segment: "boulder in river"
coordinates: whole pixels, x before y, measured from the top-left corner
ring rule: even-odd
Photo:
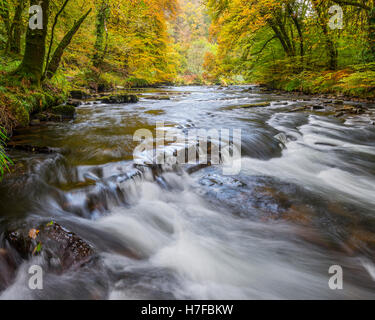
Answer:
[[[101,102],[107,104],[114,104],[133,103],[137,103],[138,101],[138,97],[135,95],[121,94],[119,95],[113,95],[101,98]]]
[[[74,99],[69,99],[68,101],[68,105],[75,106],[73,107],[78,107],[82,104],[83,104],[82,100]]]
[[[231,106],[223,108],[225,110],[245,109],[251,108],[266,107],[267,107],[271,105],[271,103],[269,102],[260,102],[258,103],[254,103],[250,104],[242,105]]]
[[[9,244],[22,258],[26,260],[35,255],[41,254],[42,252],[46,254],[46,256],[59,262],[59,268],[62,272],[71,268],[77,268],[90,260],[94,253],[92,247],[77,235],[67,230],[60,225],[54,222],[51,222],[47,224],[41,225],[34,229],[27,228],[23,228],[11,231],[5,233],[5,239]]]
[[[82,100],[86,99],[90,97],[85,91],[81,90],[71,90],[69,94],[72,99],[75,99]]]
[[[56,115],[61,116],[63,120],[67,120],[74,119],[76,112],[75,107],[71,105],[62,105],[54,107],[51,110],[54,115]]]
[[[160,100],[158,101],[165,100],[171,100],[169,96],[161,95],[159,96],[143,96],[144,99],[151,100]]]

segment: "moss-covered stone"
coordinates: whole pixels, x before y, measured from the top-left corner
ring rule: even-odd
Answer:
[[[137,103],[139,100],[137,96],[136,95],[120,94],[118,95],[113,95],[101,98],[102,103],[110,104],[114,104],[133,103]]]
[[[53,107],[51,110],[53,114],[62,116],[65,119],[72,119],[75,117],[76,111],[74,106],[68,105],[58,105],[60,106]]]
[[[81,100],[89,98],[89,96],[85,91],[81,90],[72,90],[71,92],[70,90],[69,96],[74,99],[78,99]]]

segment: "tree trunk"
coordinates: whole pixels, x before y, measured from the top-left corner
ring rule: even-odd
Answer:
[[[31,82],[37,85],[40,85],[43,70],[46,48],[46,40],[48,23],[49,11],[50,0],[30,0],[30,6],[37,5],[41,5],[43,12],[43,29],[37,29],[33,30],[28,27],[26,37],[26,45],[23,60],[16,72],[20,76],[29,78]]]
[[[19,0],[18,4],[16,8],[12,24],[10,28],[10,32],[9,33],[10,37],[8,39],[7,47],[6,51],[9,52],[9,51],[13,53],[20,54],[21,52],[21,39],[23,31],[22,15],[25,8],[25,0]]]
[[[10,23],[9,4],[7,0],[0,0],[0,16],[4,23],[5,29],[7,35],[7,39],[11,38],[10,37],[10,27],[11,29]]]
[[[333,2],[343,6],[351,6],[359,8],[365,10],[368,14],[368,48],[370,52],[371,56],[371,61],[375,61],[375,12],[374,1],[361,1],[356,1],[350,0],[352,1],[338,0],[332,0]]]
[[[87,13],[82,16],[74,25],[71,29],[64,37],[54,52],[50,62],[48,63],[47,61],[46,74],[46,78],[51,79],[56,72],[60,64],[64,51],[70,43],[73,37],[79,29],[80,27],[92,10],[91,8]]]
[[[99,11],[97,15],[96,30],[96,42],[94,47],[95,51],[93,59],[93,65],[97,68],[99,68],[102,63],[104,59],[105,54],[105,50],[106,44],[105,45],[106,22],[108,18],[109,14],[109,9],[108,5],[105,0],[103,0]]]
[[[369,48],[371,52],[372,57],[372,61],[375,61],[375,8],[374,8],[370,11],[369,16],[369,28],[368,32],[369,36]]]
[[[324,36],[325,45],[328,52],[329,59],[328,64],[328,68],[331,70],[336,70],[338,66],[338,51],[335,45],[334,41],[330,35],[328,28],[328,18],[323,17],[323,13],[328,8],[322,7],[323,5],[321,0],[313,0],[312,3],[315,10],[317,14],[318,19],[318,23],[321,28],[322,32]]]
[[[0,0],[0,15],[4,23],[6,31],[8,32],[10,28],[10,21],[9,8],[9,4],[7,0]]]

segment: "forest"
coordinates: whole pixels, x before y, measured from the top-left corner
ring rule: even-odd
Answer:
[[[274,299],[375,299],[375,255],[375,0],[0,0],[0,299],[89,299],[173,300]]]

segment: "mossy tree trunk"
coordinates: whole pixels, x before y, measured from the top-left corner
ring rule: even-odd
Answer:
[[[102,0],[101,5],[97,14],[96,29],[96,40],[94,48],[95,52],[94,51],[93,64],[97,69],[102,64],[105,56],[106,50],[106,39],[107,29],[106,24],[109,17],[110,9],[108,4],[106,0]]]
[[[79,29],[80,27],[92,10],[91,8],[90,10],[79,19],[70,30],[64,37],[54,52],[50,62],[49,62],[46,68],[46,77],[50,79],[56,72],[59,66],[65,49],[67,48],[71,41],[73,37]]]
[[[0,0],[0,16],[4,23],[5,29],[8,36],[9,39],[10,27],[10,20],[9,5],[8,0]]]
[[[19,54],[21,53],[21,39],[23,32],[23,23],[22,18],[23,12],[25,8],[26,0],[18,0],[18,3],[15,12],[12,24],[10,27],[8,40],[6,50],[8,52]]]
[[[43,11],[43,28],[33,30],[28,27],[26,35],[26,40],[25,51],[23,59],[19,67],[15,72],[22,77],[27,77],[33,84],[40,85],[41,80],[43,71],[46,49],[46,40],[48,23],[49,11],[50,0],[30,0],[30,6],[36,5],[40,5]]]
[[[369,28],[368,32],[369,36],[369,47],[371,52],[372,60],[373,61],[375,61],[375,8],[374,8],[370,11],[369,16]]]

